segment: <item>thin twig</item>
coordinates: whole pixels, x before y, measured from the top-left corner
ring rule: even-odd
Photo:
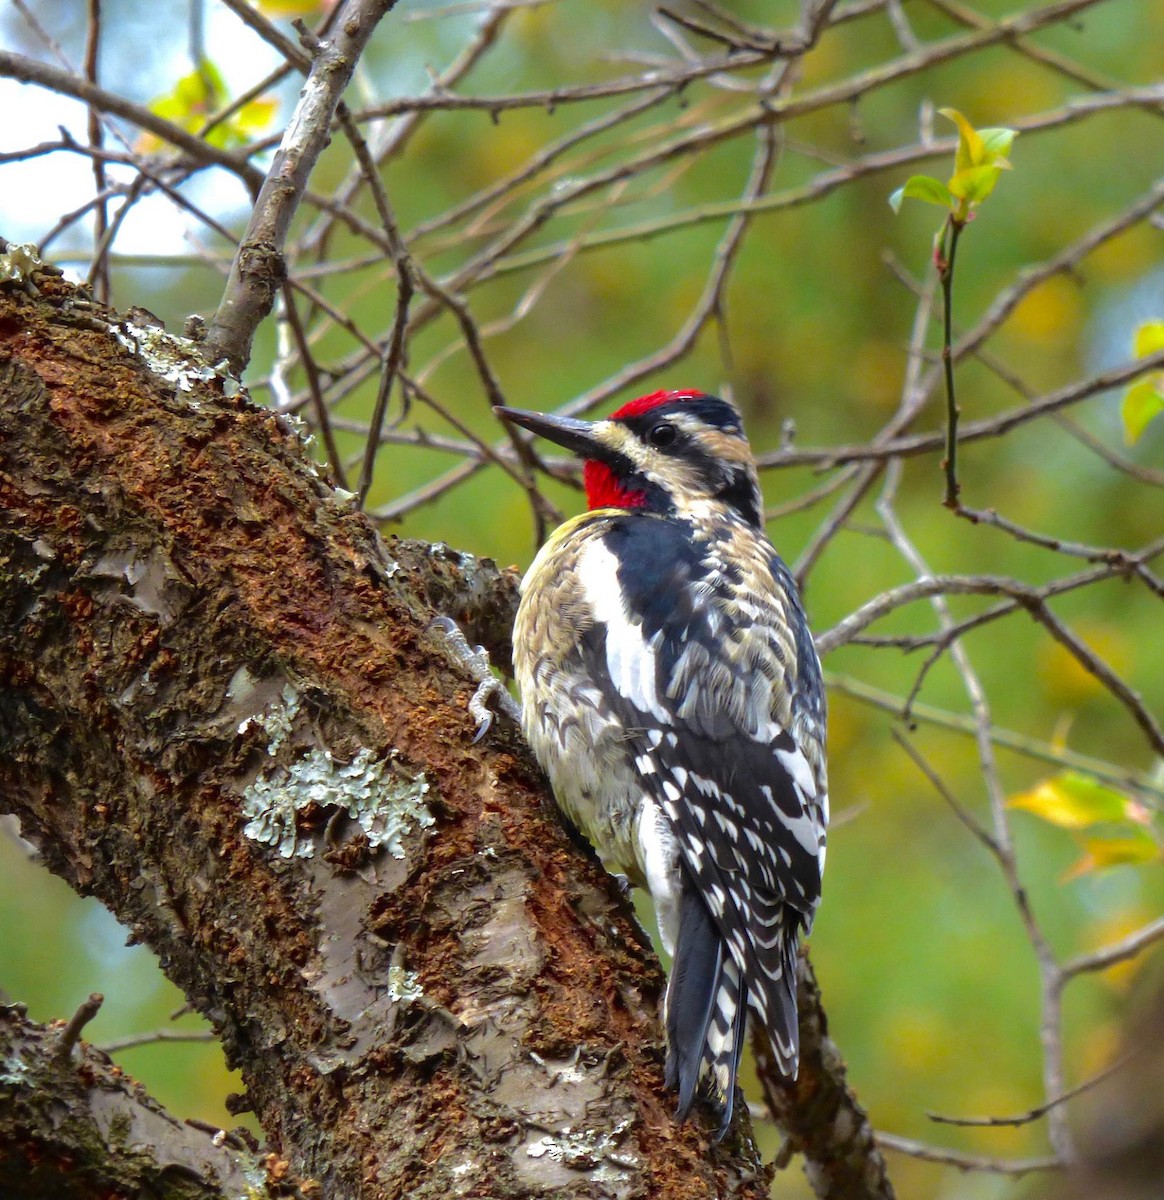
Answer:
[[[885,1149],[925,1161],[951,1166],[964,1171],[973,1171],[1010,1176],[1021,1176],[1037,1172],[1061,1170],[1065,1165],[1063,1160],[1053,1155],[1024,1159],[1006,1159],[951,1150],[932,1146],[917,1140],[878,1131],[875,1135],[876,1144]]]
[[[947,508],[956,509],[958,505],[959,487],[957,479],[957,457],[959,409],[956,398],[953,358],[951,344],[953,324],[953,286],[957,245],[965,223],[952,214],[947,217],[935,256],[943,297],[943,325],[942,362],[946,393],[946,418],[945,457],[942,463],[945,481],[945,493],[943,502]]]
[[[1117,788],[1164,802],[1164,786],[1146,776],[1128,771],[1110,763],[1063,748],[1054,747],[1044,742],[995,725],[991,730],[991,738],[995,744],[1018,755],[1056,767],[1076,771]],[[905,720],[904,699],[894,694],[875,688],[849,676],[827,671],[823,675],[828,689]],[[962,714],[949,712],[926,704],[915,704],[908,710],[911,722],[930,725],[966,736],[974,736],[976,731],[973,719]]]
[[[96,1016],[104,1001],[104,995],[95,992],[82,1002],[59,1034],[54,1052],[56,1057],[61,1060],[69,1058],[83,1030]]]
[[[195,162],[213,164],[227,169],[250,185],[259,186],[263,180],[263,173],[247,161],[244,156],[226,151],[196,137],[177,125],[157,116],[148,108],[132,103],[123,97],[92,84],[71,72],[4,50],[0,50],[0,76],[41,87],[58,94],[71,96],[105,113],[120,117],[149,132],[181,150]]]
[[[328,410],[324,402],[318,368],[313,356],[296,307],[293,291],[289,284],[283,283],[283,311],[295,342],[297,352],[307,378],[315,422],[323,440],[330,468],[339,487],[347,491],[348,485],[341,454],[337,445]]]
[[[304,194],[309,175],[328,140],[332,118],[365,46],[383,16],[392,8],[396,0],[344,0],[332,39],[322,44],[304,84],[299,101],[271,167],[263,180],[218,308],[206,331],[205,348],[212,359],[226,361],[239,373],[249,361],[255,329],[271,310],[275,295],[287,273],[282,252],[292,218]]]
[[[1160,917],[1125,937],[1097,951],[1072,958],[1062,965],[1062,974],[1065,981],[1086,973],[1092,973],[1103,970],[1136,957],[1151,945],[1164,938],[1164,917]]]
[[[104,1043],[99,1047],[104,1053],[112,1055],[130,1049],[160,1043],[205,1043],[217,1041],[216,1036],[212,1030],[200,1030],[180,1031],[164,1029],[159,1029],[146,1033],[130,1035]]]
[[[1133,1061],[1133,1054],[1124,1054],[1105,1068],[1080,1084],[1053,1098],[1022,1113],[1008,1116],[964,1117],[954,1117],[927,1111],[926,1116],[935,1123],[966,1127],[996,1127],[1019,1126],[1039,1120],[1050,1110],[1094,1088]]]

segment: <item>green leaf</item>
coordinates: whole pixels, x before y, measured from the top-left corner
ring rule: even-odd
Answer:
[[[985,150],[982,138],[961,112],[952,108],[941,108],[938,112],[957,125],[959,132],[959,140],[955,160],[955,172],[959,173],[963,171],[982,164],[984,160]]]
[[[1040,783],[1031,791],[1017,795],[1009,801],[1009,807],[1024,809],[1061,828],[1079,829],[1105,822],[1142,821],[1141,807],[1124,794],[1079,773],[1068,771]]]
[[[899,211],[904,198],[913,198],[945,208],[953,208],[956,204],[955,198],[948,187],[935,178],[922,175],[916,175],[911,177],[903,187],[896,190],[889,198],[889,202],[895,213]]]
[[[980,165],[956,172],[949,182],[949,191],[955,196],[966,201],[970,205],[977,205],[987,198],[993,191],[998,179],[1001,169],[999,165]]]
[[[1126,443],[1130,445],[1136,442],[1150,422],[1164,410],[1164,376],[1157,375],[1139,380],[1128,388],[1123,397],[1121,412]]]
[[[153,101],[149,107],[155,114],[173,122],[192,132],[197,128],[211,111],[225,101],[227,93],[222,75],[210,60],[202,59],[196,70],[178,79],[171,92]]]
[[[1154,354],[1164,349],[1164,321],[1158,320],[1143,322],[1137,329],[1134,338],[1134,352],[1136,357],[1141,358]]]
[[[1018,131],[1006,127],[980,129],[978,133],[983,143],[986,161],[990,162],[1008,156]]]

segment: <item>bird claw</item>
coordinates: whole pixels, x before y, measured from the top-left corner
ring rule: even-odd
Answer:
[[[491,729],[495,714],[489,706],[490,698],[494,699],[498,708],[520,726],[520,709],[503,684],[493,675],[488,654],[482,646],[472,647],[456,622],[446,616],[438,616],[430,624],[429,628],[443,633],[452,654],[462,666],[466,668],[478,685],[468,704],[469,711],[476,723],[476,731],[471,744],[478,744]]]
[[[476,732],[470,743],[476,745],[484,738],[491,728],[494,718],[493,711],[487,706],[491,696],[496,694],[501,685],[493,678],[480,681],[468,704],[469,710],[477,725]]]

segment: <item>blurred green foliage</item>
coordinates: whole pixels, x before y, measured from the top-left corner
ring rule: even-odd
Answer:
[[[974,1115],[1022,1112],[1042,1101],[1038,982],[1032,951],[996,866],[895,743],[893,717],[839,693],[831,698],[830,769],[836,816],[822,909],[810,943],[834,1033],[877,1127],[984,1154],[1021,1157],[1046,1152],[1043,1127],[938,1129],[925,1112]],[[708,328],[687,361],[637,385],[732,389],[758,452],[775,448],[788,421],[800,446],[863,443],[876,433],[898,405],[915,302],[885,260],[925,279],[937,214],[913,205],[895,219],[885,202],[906,171],[870,173],[816,201],[757,216],[726,291],[724,334]],[[709,222],[579,255],[549,282],[528,314],[486,344],[509,405],[554,409],[669,341],[701,290],[723,223]],[[959,260],[957,321],[966,329],[1023,268],[1046,259],[1145,192],[1164,161],[1161,112],[1122,107],[1019,139],[1014,171],[969,231]],[[181,1000],[143,950],[123,951],[109,920],[0,840],[0,984],[41,1018],[66,1015],[93,989],[109,998],[90,1035],[97,1041],[160,1025]],[[862,99],[790,120],[772,191],[800,187],[829,165],[915,141],[922,103],[955,106],[977,126],[1020,124],[1089,90],[1001,44],[931,68]],[[1052,389],[1131,356],[1135,325],[1164,312],[1161,229],[1141,221],[1091,254],[1078,272],[1050,277],[1016,306],[990,344],[1032,389]],[[1054,424],[1039,422],[961,450],[962,499],[1046,534],[1102,546],[1135,547],[1164,531],[1159,491],[1135,485]],[[971,633],[965,642],[1001,726],[1043,743],[1061,742],[1130,771],[1152,771],[1152,757],[1126,711],[1035,623],[1020,615]],[[547,142],[625,100],[501,113],[441,113],[424,121],[385,180],[404,232],[523,164]],[[595,2],[518,10],[470,80],[473,93],[510,93],[621,75],[635,68],[634,52],[667,53],[645,3]],[[1054,948],[1065,955],[1104,945],[1163,910],[1164,879],[1157,863],[1065,878],[1079,851],[1065,831],[1020,810],[1012,815],[1022,881]],[[1037,585],[1080,566],[986,526],[960,522],[942,507],[938,455],[906,460],[896,511],[934,574],[1003,574]],[[694,209],[739,196],[755,149],[750,135],[727,142],[681,170],[663,164],[604,202],[589,199],[518,249]],[[1159,712],[1164,708],[1164,644],[1159,597],[1114,580],[1058,599],[1053,609]],[[492,466],[409,516],[397,530],[525,566],[535,550],[528,501],[515,483]],[[1159,81],[1164,7],[1158,0],[1114,0],[1031,39],[1123,84]],[[867,499],[814,566],[805,595],[815,627],[823,631],[877,592],[915,577],[883,536]],[[373,46],[363,73],[394,96],[425,87],[424,64],[448,62],[476,18],[402,23],[423,5],[401,5]],[[229,1124],[221,1098],[230,1089],[217,1048],[165,1046],[126,1053],[124,1063],[179,1112]],[[1075,1083],[1112,1059],[1125,997],[1140,967],[1131,964],[1071,985],[1067,1014],[1068,1078]],[[852,76],[902,52],[882,13],[835,29],[804,59],[800,91]],[[213,309],[221,280],[203,267],[176,274],[124,266],[116,274],[118,304],[144,303],[177,328],[190,308]],[[733,95],[701,85],[594,142],[575,172],[615,160],[633,138],[656,137],[659,110],[681,125],[713,121],[731,110]],[[989,821],[972,739],[923,725],[911,737],[957,798]],[[425,383],[466,427],[492,442],[500,433],[464,348],[450,354]],[[316,282],[361,328],[386,329],[395,291],[382,262]],[[894,1157],[892,1168],[902,1198],[1020,1195],[1023,1187]],[[850,645],[828,657],[827,669],[903,697],[924,655]],[[458,463],[440,449],[384,448],[369,504],[386,504]],[[1164,422],[1149,424],[1133,448],[1123,447],[1119,395],[1095,397],[1070,413],[1089,432],[1142,465],[1160,465]],[[1017,403],[997,375],[970,361],[957,374],[964,420],[987,417]],[[478,323],[505,320],[536,276],[515,270],[468,294]],[[790,563],[808,546],[833,502],[774,521],[770,533]],[[945,660],[929,673],[920,701],[953,713],[969,711],[959,674]],[[1028,792],[1056,773],[1050,765],[998,750],[1007,793]],[[798,467],[765,474],[768,504],[785,505],[821,480]],[[922,0],[904,6],[918,39],[948,37],[958,26]],[[420,365],[459,336],[447,313],[415,339],[410,361]],[[731,11],[758,24],[793,23],[794,4],[738,0]],[[311,183],[319,194],[339,186],[349,161],[338,138]],[[424,262],[436,274],[463,260],[462,239],[430,238]],[[935,624],[924,603],[879,623],[876,632],[916,633]],[[353,353],[352,339],[333,326],[314,345],[321,363]],[[417,404],[400,425],[457,436],[454,428]],[[340,417],[368,417],[374,378],[339,405]],[[367,253],[355,236],[338,230],[329,251],[333,260]],[[581,507],[577,490],[552,482],[544,490],[568,514]],[[269,366],[274,344],[269,324],[257,343],[255,378]],[[777,1182],[778,1196],[808,1195],[795,1170]],[[938,391],[915,427],[942,428]],[[995,19],[1017,6],[992,0],[974,11]],[[980,610],[980,602],[953,598],[955,616]],[[339,433],[345,452],[359,451],[360,434]],[[111,45],[110,77],[129,59]]]

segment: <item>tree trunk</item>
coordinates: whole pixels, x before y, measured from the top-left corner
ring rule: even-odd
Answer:
[[[387,546],[311,464],[291,422],[254,405],[195,357],[192,345],[98,308],[58,277],[38,273],[33,284],[0,286],[0,811],[13,811],[53,872],[110,907],[218,1031],[274,1152],[287,1159],[303,1191],[335,1197],[561,1196],[764,1197],[769,1187],[745,1122],[729,1144],[713,1144],[711,1116],[678,1126],[661,1080],[660,972],[623,897],[563,832],[518,733],[501,720],[479,746],[466,705],[473,687],[430,625],[433,596],[475,636],[503,644],[511,579],[486,563],[431,547]]]

